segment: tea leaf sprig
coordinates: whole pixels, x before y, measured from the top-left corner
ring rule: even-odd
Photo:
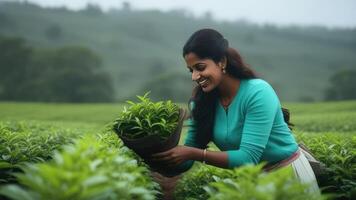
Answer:
[[[136,96],[141,101],[137,103],[130,101],[126,101],[130,105],[128,108],[124,107],[124,109],[120,114],[120,115],[115,121],[113,127],[114,131],[120,136],[131,139],[135,139],[151,135],[157,135],[163,140],[169,137],[173,133],[176,128],[178,124],[179,116],[179,106],[175,104],[170,101],[166,101],[152,102],[148,97],[149,93],[147,93],[143,96]]]

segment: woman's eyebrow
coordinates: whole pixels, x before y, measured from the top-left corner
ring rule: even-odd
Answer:
[[[189,68],[194,68],[199,65],[202,64],[206,65],[204,64],[206,63],[200,62],[197,63],[190,67],[191,66],[186,66]]]

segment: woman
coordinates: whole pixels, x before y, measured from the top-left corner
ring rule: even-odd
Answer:
[[[218,32],[212,29],[203,29],[194,33],[188,40],[183,49],[183,56],[194,81],[198,84],[194,91],[191,103],[192,113],[192,118],[189,122],[191,125],[184,146],[178,146],[166,152],[155,154],[152,158],[165,162],[170,165],[177,166],[177,173],[182,172],[190,168],[194,161],[199,161],[222,168],[233,168],[248,164],[257,164],[261,162],[267,162],[266,171],[288,165],[292,166],[297,177],[303,182],[310,183],[313,190],[319,191],[314,174],[306,158],[299,148],[288,126],[289,114],[286,110],[282,110],[278,97],[271,86],[263,80],[257,78],[254,72],[246,66],[238,52],[229,46],[227,40]],[[207,145],[211,140],[222,151],[206,151]]]

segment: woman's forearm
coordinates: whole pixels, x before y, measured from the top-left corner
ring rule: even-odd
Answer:
[[[204,150],[202,149],[196,148],[192,148],[191,151],[191,158],[189,159],[203,162],[205,158],[205,162],[207,163],[207,164],[223,168],[228,168],[228,155],[226,152],[214,151],[206,151],[205,157],[204,159]]]

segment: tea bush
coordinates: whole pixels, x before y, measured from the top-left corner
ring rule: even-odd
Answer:
[[[113,147],[93,136],[88,135],[76,142],[75,145],[67,145],[62,152],[56,152],[53,159],[46,163],[30,164],[22,168],[24,173],[15,174],[20,184],[21,185],[8,185],[4,186],[0,189],[0,193],[9,198],[17,200],[24,199],[37,199],[41,200],[54,199],[133,199],[154,199],[158,192],[158,185],[152,181],[146,168],[138,166],[136,161],[116,147],[116,143]]]
[[[262,200],[278,199],[299,200],[303,199],[314,200],[326,199],[325,197],[308,189],[308,184],[302,184],[295,176],[292,168],[288,167],[282,168],[272,172],[266,173],[261,172],[262,165],[258,166],[248,166],[233,170],[234,176],[222,179],[217,177],[215,182],[210,183],[206,189],[210,197],[209,200],[223,200],[230,199],[251,200],[249,199]]]
[[[190,171],[186,172],[182,178],[178,181],[175,193],[175,197],[177,200],[194,199],[207,199],[208,195],[204,189],[204,186],[207,186],[210,182],[214,181],[214,177],[228,178],[228,177],[233,175],[231,170],[223,169],[207,165],[203,165],[197,162]]]
[[[13,181],[13,177],[9,174],[15,171],[19,171],[19,167],[28,162],[42,162],[50,159],[53,155],[53,151],[61,148],[61,145],[70,143],[81,134],[70,129],[58,128],[59,127],[44,126],[40,124],[17,122],[0,122],[0,183],[3,182]]]
[[[287,104],[283,105],[290,110],[291,114],[291,122],[295,124],[295,130],[303,131],[316,132],[328,132],[332,131],[341,132],[356,132],[356,105],[355,101],[342,101],[340,102],[332,102],[310,103],[299,103]]]
[[[355,113],[356,111],[356,101],[337,101],[333,102],[323,102],[303,103],[287,103],[282,107],[287,107],[294,114],[298,116],[301,115],[326,114],[324,113]]]
[[[188,172],[179,182],[175,193],[176,199],[219,199],[223,200],[228,199],[238,199],[242,200],[257,199],[291,199],[324,199],[325,197],[317,193],[313,193],[307,189],[308,185],[301,184],[299,180],[296,179],[291,168],[283,168],[274,172],[266,173],[262,173],[262,165],[252,166],[245,166],[231,170],[227,169],[222,169],[209,166],[201,165]]]
[[[339,198],[356,199],[356,134],[339,133],[331,132],[322,134],[318,133],[301,133],[297,134],[298,140],[306,144],[311,151],[315,156],[315,157],[326,165],[326,175],[319,182],[320,186],[324,187],[326,192],[332,192],[338,194]]]
[[[123,141],[120,139],[118,137],[112,130],[111,124],[108,124],[101,133],[97,134],[96,135],[98,141],[105,143],[108,147],[120,149],[120,152],[136,160],[139,166],[148,167],[144,160],[133,151],[124,145]]]
[[[92,105],[88,104],[82,105],[19,104],[15,103],[0,103],[0,120],[26,120],[26,122],[0,122],[0,184],[8,186],[1,188],[2,194],[6,193],[8,198],[15,199],[51,199],[70,198],[70,194],[76,199],[108,199],[112,198],[123,199],[151,199],[158,195],[158,186],[149,178],[146,166],[135,153],[125,147],[112,130],[96,130],[111,121],[123,105]],[[324,192],[337,194],[336,199],[356,199],[355,185],[356,114],[356,106],[354,102],[291,104],[284,106],[291,110],[291,121],[297,125],[294,130],[298,140],[306,144],[318,159],[325,163],[327,167],[326,177],[322,177],[321,184]],[[264,179],[264,175],[257,175],[257,168],[243,171],[246,177],[242,177],[234,170],[226,170],[196,163],[193,167],[179,182],[175,194],[178,199],[226,199],[247,198],[249,194],[255,194],[255,198],[294,199],[311,199],[304,196],[291,197],[286,194],[287,190],[272,180],[279,175]],[[98,134],[90,139],[86,137],[73,146],[73,139],[81,138],[87,130]],[[110,170],[119,172],[125,176],[113,181],[113,176],[120,176],[108,174]],[[253,180],[258,187],[253,188],[247,185],[252,176],[259,180]],[[130,172],[139,168],[141,178],[131,178],[138,176],[136,172]],[[125,191],[122,186],[127,183],[125,178],[134,181],[129,181]],[[126,161],[118,166],[116,159]],[[55,153],[57,158],[52,159],[56,149],[62,153]],[[280,183],[288,182],[284,177],[284,173]],[[148,196],[138,194],[140,190],[145,192]],[[42,120],[38,122],[28,122],[33,119]],[[126,171],[120,167],[131,166]],[[99,178],[92,170],[98,170]],[[281,187],[281,191],[274,190],[274,188]],[[143,118],[141,123],[148,123]],[[262,180],[269,182],[266,186]],[[84,140],[88,147],[84,148]],[[26,170],[22,174],[20,168]],[[112,129],[112,122],[108,125]],[[69,144],[65,148],[62,144]],[[55,194],[53,198],[48,197]]]
[[[322,113],[308,114],[298,115],[294,116],[292,112],[292,121],[295,125],[295,130],[313,132],[333,132],[331,131],[340,132],[356,132],[356,113],[347,112],[343,113],[336,112],[338,113]]]

